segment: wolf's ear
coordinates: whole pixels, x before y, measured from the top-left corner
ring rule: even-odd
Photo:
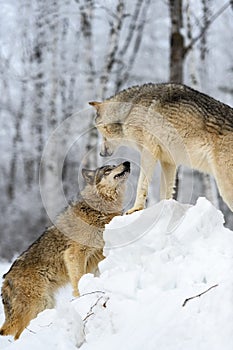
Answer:
[[[93,102],[89,102],[89,105],[93,106],[97,111],[98,109],[102,103],[103,102],[91,101]]]
[[[87,183],[92,184],[94,181],[95,172],[94,170],[82,169],[82,175],[86,182]]]

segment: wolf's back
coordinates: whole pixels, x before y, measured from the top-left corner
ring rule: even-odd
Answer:
[[[144,107],[150,107],[153,103],[158,106],[158,111],[163,114],[162,112],[172,115],[172,110],[181,115],[187,116],[187,110],[191,114],[202,120],[206,124],[208,131],[223,132],[233,132],[233,108],[207,95],[185,85],[172,83],[156,84],[149,83],[139,86],[134,86],[124,90],[109,98],[108,101],[119,102],[125,102],[143,106]]]

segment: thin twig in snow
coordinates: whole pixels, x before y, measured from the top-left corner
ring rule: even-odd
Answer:
[[[96,301],[90,308],[90,309],[87,314],[85,318],[84,317],[83,321],[84,327],[85,325],[87,320],[91,315],[95,315],[94,314],[93,310],[96,305],[97,307],[97,305],[99,302],[103,297],[104,296],[100,296]]]
[[[83,294],[78,297],[71,299],[70,302],[74,302],[73,301],[85,296],[99,293],[104,294],[106,293],[103,291],[97,291],[99,290],[91,292],[85,293]]]
[[[31,333],[34,334],[38,334],[36,332],[32,330],[27,327],[26,329]]]
[[[210,287],[206,290],[203,292],[191,297],[185,299],[185,300],[182,305],[183,308],[187,303],[189,301],[195,298],[201,297],[203,295],[212,289],[217,287],[219,285],[217,284],[214,285]]]
[[[84,330],[85,333],[85,328],[89,317],[95,315],[94,309],[98,304],[100,300],[104,298],[103,296],[100,296],[96,301],[90,308],[87,314],[83,320],[83,324]],[[103,308],[106,308],[107,303],[109,299],[109,296],[108,299],[107,297],[102,305]]]

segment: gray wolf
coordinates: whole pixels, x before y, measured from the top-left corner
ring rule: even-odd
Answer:
[[[130,162],[125,162],[117,166],[110,165],[92,170],[83,169],[82,174],[86,182],[85,186],[78,200],[68,206],[66,210],[59,215],[54,225],[49,228],[21,255],[15,261],[8,272],[3,276],[2,297],[5,315],[5,321],[0,331],[0,335],[13,335],[15,340],[18,339],[24,329],[37,314],[45,309],[54,307],[55,302],[54,294],[58,288],[70,282],[72,286],[74,296],[78,296],[78,282],[82,275],[95,270],[99,262],[104,258],[102,253],[104,244],[103,233],[105,226],[115,215],[122,215],[123,209],[123,203],[126,181],[130,171]]]
[[[172,197],[174,187],[176,170],[179,165],[183,165],[214,175],[221,195],[228,206],[233,212],[233,109],[227,105],[184,85],[168,83],[166,84],[147,84],[140,86],[135,86],[122,91],[102,102],[90,102],[90,105],[94,106],[97,112],[96,119],[96,126],[104,138],[100,155],[109,157],[119,145],[130,145],[137,148],[141,154],[141,167],[137,190],[136,199],[133,207],[127,212],[130,213],[144,208],[148,190],[148,185],[151,180],[155,164],[159,160],[161,164],[162,172],[160,191],[161,199],[168,199]]]

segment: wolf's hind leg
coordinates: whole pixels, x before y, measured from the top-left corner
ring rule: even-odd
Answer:
[[[217,143],[216,144],[212,165],[212,172],[214,176],[217,183],[218,188],[221,195],[226,204],[227,204],[233,213],[233,158],[232,154],[233,144],[233,138],[232,134],[226,136]]]
[[[226,174],[222,173],[220,177],[215,176],[216,180],[220,194],[222,197],[224,201],[228,206],[233,213],[233,174]]]
[[[14,336],[14,340],[17,340],[20,336],[23,331],[29,324],[32,319],[36,317],[36,315],[32,315],[29,313],[27,314],[26,314],[20,319],[18,319],[17,324],[17,328]]]

